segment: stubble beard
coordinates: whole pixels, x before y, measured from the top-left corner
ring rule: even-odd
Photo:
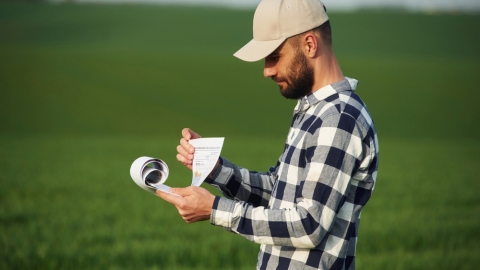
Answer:
[[[280,93],[287,99],[293,99],[297,100],[303,97],[312,91],[312,89],[314,82],[314,71],[312,66],[308,63],[307,58],[300,50],[297,50],[291,67],[287,71],[287,77],[281,77],[277,76],[272,79],[278,82],[285,82],[287,85],[283,88],[279,86]]]

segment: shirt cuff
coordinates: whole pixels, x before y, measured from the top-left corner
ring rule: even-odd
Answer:
[[[210,218],[210,224],[217,226],[221,226],[227,229],[231,229],[233,212],[235,207],[236,201],[232,200],[218,196],[216,196],[212,208],[212,212]]]
[[[220,160],[219,165],[214,173],[211,178],[207,177],[205,180],[206,183],[216,186],[219,184],[224,185],[228,182],[234,173],[234,166],[231,162],[221,157],[218,159]]]

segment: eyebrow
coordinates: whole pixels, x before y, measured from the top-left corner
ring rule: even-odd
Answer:
[[[273,52],[266,57],[273,57],[280,56],[279,50],[278,52],[277,50]]]

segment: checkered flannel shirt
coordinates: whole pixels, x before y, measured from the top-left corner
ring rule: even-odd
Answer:
[[[235,165],[224,158],[220,158],[220,165],[214,174],[206,182],[218,188],[227,198],[216,196],[211,217],[211,224],[223,227],[261,245],[256,269],[355,269],[355,253],[361,210],[369,199],[374,187],[378,165],[378,142],[373,122],[364,103],[354,92],[358,81],[347,78],[342,81],[324,87],[299,100],[295,109],[293,119],[283,152],[275,166],[265,173],[250,171]]]

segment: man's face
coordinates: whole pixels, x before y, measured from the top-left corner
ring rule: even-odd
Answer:
[[[264,76],[271,78],[278,83],[281,94],[286,98],[291,99],[299,99],[311,92],[314,82],[314,74],[313,67],[308,62],[307,58],[299,48],[295,48],[286,42],[286,43],[273,52],[273,53],[266,57],[265,61]]]

